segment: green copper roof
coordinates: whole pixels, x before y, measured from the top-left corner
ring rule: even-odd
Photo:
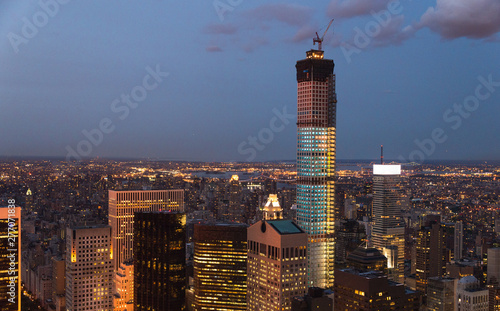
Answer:
[[[293,221],[289,220],[275,220],[271,221],[265,221],[269,224],[281,234],[289,234],[304,233],[304,231],[296,225]]]

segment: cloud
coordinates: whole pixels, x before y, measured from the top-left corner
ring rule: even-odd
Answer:
[[[266,45],[270,42],[265,38],[252,38],[251,40],[244,44],[243,45],[242,47],[244,51],[248,53],[252,52],[258,48],[262,46]]]
[[[437,0],[436,7],[429,7],[420,19],[419,27],[427,27],[447,39],[454,39],[462,37],[466,37],[472,39],[487,38],[495,34],[500,31],[500,1],[496,0]]]
[[[217,35],[221,35],[219,34],[226,35],[231,35],[236,33],[238,29],[235,25],[231,24],[210,24],[206,26],[203,31],[208,34]]]
[[[278,21],[286,24],[292,26],[302,26],[308,23],[312,19],[313,10],[309,7],[291,4],[281,3],[276,4],[271,4],[263,5],[254,9],[248,11],[243,14],[255,23],[255,20],[263,22]]]
[[[295,34],[291,39],[292,42],[297,43],[303,42],[305,40],[311,40],[314,36],[316,31],[312,26],[306,25],[302,27],[298,29],[298,30]]]
[[[244,51],[249,53],[276,40],[276,33],[285,26],[288,32],[294,34],[289,37],[283,35],[279,36],[279,41],[295,43],[301,42],[308,38],[312,39],[315,29],[310,25],[314,13],[313,9],[306,6],[297,5],[285,3],[277,3],[275,4],[266,4],[249,10],[234,12],[236,18],[234,24],[211,24],[206,26],[203,30],[204,33],[209,35],[213,39],[217,37],[218,42],[231,40],[231,44],[239,47]],[[228,39],[227,35],[238,35]],[[226,38],[221,37],[226,36]]]
[[[391,45],[400,45],[405,41],[413,36],[416,30],[412,25],[404,26],[405,19],[403,15],[393,17],[387,25],[381,26],[381,30],[379,34],[373,38],[373,47],[381,47]]]
[[[400,45],[405,41],[413,37],[417,29],[411,25],[405,26],[405,17],[402,15],[397,15],[392,17],[385,23],[379,23],[374,20],[370,20],[363,26],[358,26],[354,28],[350,36],[346,39],[342,38],[342,36],[334,36],[331,44],[335,47],[341,46],[346,47],[353,47],[359,50],[370,49],[394,45]]]
[[[338,19],[345,19],[354,17],[359,16],[369,15],[373,11],[377,12],[383,9],[387,9],[387,4],[391,1],[389,0],[332,0],[329,4],[327,10],[327,15],[333,18]]]
[[[218,46],[207,46],[206,49],[207,52],[222,52],[222,49]]]

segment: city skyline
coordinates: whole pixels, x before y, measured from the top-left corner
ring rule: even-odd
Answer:
[[[376,159],[380,143],[386,145],[386,158],[402,160],[493,160],[500,155],[500,145],[486,135],[499,130],[495,117],[500,112],[498,87],[500,63],[494,52],[498,42],[500,4],[490,0],[482,0],[479,6],[465,1],[440,0],[423,4],[410,1],[338,1],[304,5],[297,2],[273,2],[217,1],[195,5],[158,2],[123,5],[53,1],[50,7],[42,6],[36,1],[0,4],[0,54],[5,64],[0,76],[0,95],[2,99],[2,131],[16,134],[2,136],[0,143],[6,147],[0,156],[65,156],[83,141],[88,141],[81,148],[88,157],[116,157],[214,161],[259,161],[293,159],[296,150],[294,64],[312,44],[315,30],[321,35],[330,20],[335,20],[323,43],[326,58],[333,59],[337,65],[339,97],[338,144],[338,159]],[[129,104],[121,95],[131,94],[142,100]],[[252,137],[256,137],[260,146],[252,145]]]
[[[21,206],[23,224],[19,274],[22,282],[22,309],[60,311],[72,308],[76,302],[92,308],[99,301],[129,310],[135,305],[148,306],[162,301],[151,301],[152,276],[158,276],[156,283],[164,285],[153,297],[178,298],[189,308],[204,300],[203,287],[216,296],[205,300],[222,303],[229,284],[233,288],[237,280],[247,279],[247,301],[252,309],[261,310],[267,304],[277,304],[286,310],[295,311],[294,303],[304,306],[322,295],[307,291],[308,272],[319,267],[308,267],[307,234],[295,221],[300,216],[297,209],[295,167],[287,163],[236,163],[216,164],[153,162],[149,161],[121,162],[100,160],[75,163],[39,161],[3,163],[0,184],[2,202]],[[385,164],[369,169],[339,171],[335,206],[345,208],[339,214],[335,245],[344,250],[335,253],[335,291],[326,290],[323,298],[335,296],[335,303],[352,305],[351,300],[384,304],[405,302],[405,309],[416,310],[427,294],[435,303],[453,297],[455,305],[468,296],[480,294],[480,305],[499,305],[491,293],[499,290],[496,274],[496,262],[492,253],[500,247],[499,193],[500,167],[487,164],[476,166],[452,165],[405,166],[399,177],[400,165]],[[157,194],[173,188],[184,193],[183,206],[185,210],[177,226],[163,225],[169,222],[159,217],[177,215],[166,212],[134,213],[133,255],[113,242],[113,216],[115,207],[148,209],[151,204],[170,205]],[[404,221],[404,253],[391,246],[373,252],[379,220],[394,233],[399,213]],[[243,242],[241,247],[231,240],[226,226],[221,226],[223,238],[200,235],[218,242],[200,242],[198,226],[220,224],[233,218],[249,235],[234,239]],[[464,286],[446,294],[433,291],[441,285],[430,282],[430,278],[436,275],[438,284],[445,274]],[[389,282],[394,261],[398,254],[404,254],[404,278],[397,283]],[[135,258],[121,265],[116,273],[113,292],[109,283],[113,283],[113,261],[120,258]],[[167,283],[161,273],[167,266],[180,274]],[[220,166],[241,169],[240,178],[223,173]],[[458,223],[465,223],[462,241],[456,242]],[[127,211],[123,225],[125,237],[131,234],[125,226],[133,221]],[[233,254],[234,246],[243,251],[243,256]],[[462,260],[452,260],[458,252],[463,254]],[[371,291],[363,286],[375,280]],[[217,284],[212,280],[219,280],[218,290],[208,288]],[[89,234],[74,234],[81,230],[90,230]],[[441,219],[441,225],[432,224],[433,219]],[[173,232],[181,235],[167,241]],[[331,305],[324,299],[326,310],[331,310]],[[164,254],[173,248],[177,255]],[[95,232],[96,225],[107,232]],[[176,295],[169,288],[181,289]],[[429,291],[424,289],[429,277]],[[176,263],[166,260],[178,257]],[[345,268],[361,270],[349,272]],[[392,190],[402,194],[394,196]],[[232,265],[238,260],[241,266]],[[238,208],[226,210],[232,205]],[[342,278],[343,270],[348,278]],[[367,241],[371,235],[373,243]]]

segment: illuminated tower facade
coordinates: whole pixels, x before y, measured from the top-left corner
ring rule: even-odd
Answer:
[[[253,311],[270,310],[291,311],[293,297],[306,295],[307,289],[307,280],[306,276],[307,264],[306,254],[307,234],[292,221],[288,220],[262,220],[249,227],[247,232],[248,246],[247,277],[247,311]]]
[[[113,236],[113,248],[115,251],[114,263],[116,271],[125,261],[133,258],[133,235],[134,213],[142,211],[184,211],[184,190],[180,189],[174,190],[159,190],[137,191],[109,191],[109,224],[112,228]]]
[[[296,64],[298,89],[297,94],[298,113],[297,120],[298,133],[297,154],[297,223],[308,235],[307,259],[308,263],[308,286],[328,288],[333,287],[333,278],[335,249],[334,240],[335,210],[335,187],[334,180],[335,174],[336,142],[336,102],[334,64],[333,60],[325,59],[322,50],[311,50],[306,53],[307,57]]]
[[[98,225],[98,226],[67,228],[66,235],[66,310],[70,311],[87,310],[98,310],[109,311],[114,310],[113,305],[113,254],[111,246],[111,226]]]
[[[134,266],[132,261],[129,261],[122,264],[118,269],[115,275],[115,285],[114,306],[114,310],[127,311],[134,311],[133,299],[134,275]]]
[[[400,183],[401,165],[373,165],[373,213],[372,246],[382,251],[383,255],[387,257],[387,266],[390,280],[402,283],[404,280],[404,248],[405,244],[404,233],[405,228],[401,213],[400,202]]]
[[[224,310],[228,311],[247,310],[246,296],[247,292],[247,225],[239,224],[227,225],[229,224],[205,225],[200,225],[196,224],[194,227],[194,304],[194,310],[198,311],[213,310]]]

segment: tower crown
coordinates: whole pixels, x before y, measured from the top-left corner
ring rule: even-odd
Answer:
[[[270,194],[267,202],[263,208],[264,218],[265,220],[269,220],[282,219],[281,215],[282,213],[282,209],[280,205],[276,194]]]
[[[324,57],[324,51],[320,50],[314,50],[312,49],[306,52],[307,59],[323,59]]]

